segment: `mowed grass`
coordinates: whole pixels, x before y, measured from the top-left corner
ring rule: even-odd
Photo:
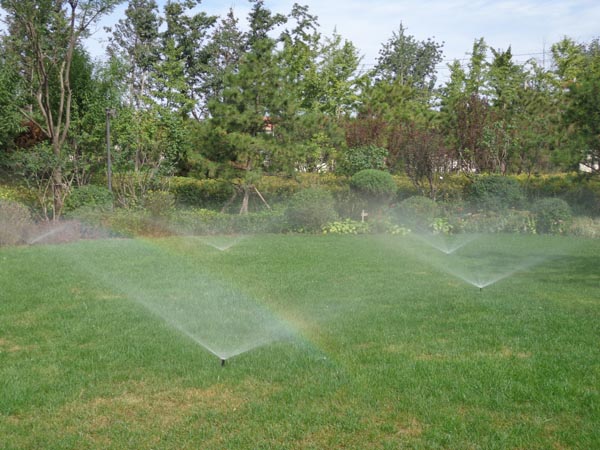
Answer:
[[[484,236],[448,256],[411,237],[268,235],[234,239],[230,248],[224,236],[213,246],[209,238],[92,241],[61,245],[0,249],[0,448],[200,448],[204,449],[443,448],[527,449],[600,448],[600,241],[544,236]],[[222,316],[222,339],[243,341],[238,322],[227,317],[227,308],[213,313],[223,290],[239,297],[247,310],[260,310],[265,319],[289,331],[258,347],[230,358],[225,366],[202,346],[202,328],[214,328]],[[477,270],[478,260],[488,274],[509,275],[481,291],[457,276]],[[218,332],[206,339],[219,340]]]

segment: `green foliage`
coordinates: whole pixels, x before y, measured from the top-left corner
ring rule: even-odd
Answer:
[[[569,132],[572,149],[578,163],[586,165],[591,172],[599,173],[598,165],[600,161],[600,104],[598,100],[600,96],[600,38],[595,38],[584,51],[583,57],[583,67],[572,81],[568,85],[568,89],[566,94],[567,106],[563,116],[566,128]]]
[[[198,208],[187,208],[185,209],[171,209],[158,215],[150,209],[116,210],[112,213],[94,217],[85,216],[90,225],[100,225],[110,230],[115,235],[128,236],[132,237],[139,236],[204,235],[242,233],[246,234],[261,233],[279,233],[286,229],[284,213],[281,209],[256,213],[249,213],[244,215],[223,213],[208,209]]]
[[[385,80],[394,80],[418,89],[430,90],[434,88],[436,80],[437,64],[441,62],[443,54],[442,49],[443,45],[430,38],[425,41],[417,41],[413,36],[406,33],[406,29],[401,23],[397,32],[393,32],[392,36],[382,47],[375,71],[375,77]]]
[[[308,188],[300,191],[292,196],[285,211],[285,215],[291,229],[298,231],[307,231],[311,232],[320,230],[327,223],[336,220],[337,216],[335,209],[334,199],[331,193],[322,189],[316,188]]]
[[[170,231],[164,222],[158,217],[152,216],[151,212],[141,209],[127,209],[117,208],[114,212],[103,218],[103,225],[110,229],[113,234],[117,236],[133,237],[144,236],[165,236],[170,234]]]
[[[527,195],[528,199],[532,202],[547,197],[557,197],[566,200],[572,208],[575,213],[585,215],[596,216],[600,216],[600,178],[592,176],[586,176],[574,173],[569,173],[565,174],[539,175],[530,177],[524,176],[515,177],[521,184]]]
[[[131,208],[140,206],[148,192],[153,191],[162,191],[167,190],[168,179],[159,176],[155,171],[145,169],[139,171],[117,172],[113,174],[113,181],[112,186],[116,201],[119,206],[126,208]]]
[[[276,176],[268,176],[264,175],[255,184],[257,188],[265,198],[267,198],[270,203],[285,201],[291,197],[296,192],[300,189],[300,183],[296,180],[291,178]]]
[[[360,171],[370,169],[384,170],[386,166],[385,160],[388,154],[387,149],[371,145],[366,146],[349,148],[341,152],[336,168],[336,173],[344,175],[351,176]]]
[[[174,195],[178,205],[187,207],[206,208],[213,208],[222,206],[226,201],[230,199],[234,192],[234,188],[231,182],[223,179],[209,179],[199,180],[191,178],[177,177],[170,178],[170,190]]]
[[[33,224],[31,218],[29,209],[24,205],[16,201],[4,199],[0,197],[0,247],[4,246],[20,244],[26,242],[27,235]]]
[[[536,201],[531,209],[536,218],[536,232],[543,233],[564,234],[568,230],[572,217],[571,209],[566,201],[559,198],[547,198]]]
[[[521,206],[524,200],[524,194],[519,183],[513,178],[496,175],[491,175],[487,176],[478,176],[471,185],[469,191],[469,199],[477,209],[488,211],[499,211],[511,208],[517,208]]]
[[[370,228],[369,223],[365,222],[356,221],[351,219],[343,219],[345,220],[330,222],[321,228],[324,234],[366,234],[370,232]]]
[[[175,198],[170,192],[161,190],[156,191],[152,190],[147,192],[143,200],[143,206],[149,214],[154,218],[169,217],[175,206]]]
[[[12,138],[20,131],[20,122],[22,118],[19,109],[18,95],[21,90],[19,85],[21,82],[21,78],[18,73],[15,65],[10,63],[8,56],[5,52],[5,48],[0,41],[0,51],[3,55],[0,55],[0,146],[6,148],[10,147]]]
[[[107,210],[112,208],[113,202],[113,195],[107,188],[91,184],[78,187],[72,189],[65,201],[65,212],[69,212],[84,208],[89,208],[101,210]]]
[[[439,208],[436,202],[427,197],[421,196],[414,196],[406,199],[401,202],[392,210],[392,214],[397,222],[410,228],[414,228],[424,230],[428,229],[438,215]]]
[[[577,217],[573,217],[572,222],[568,230],[569,235],[585,237],[586,238],[596,239],[600,238],[600,218],[596,218],[584,217],[579,216]]]
[[[449,220],[454,232],[479,233],[508,233],[531,234],[536,234],[536,225],[535,216],[529,211],[508,210],[503,212],[493,211],[478,212],[461,216],[450,216]]]
[[[404,174],[394,174],[393,178],[396,184],[396,197],[398,201],[404,200],[410,197],[417,196],[419,195],[419,190],[410,179],[409,177]]]
[[[393,198],[396,193],[397,187],[392,175],[384,171],[372,169],[366,169],[354,174],[350,180],[350,185],[351,189],[364,199],[378,203],[385,202]]]
[[[436,217],[430,225],[431,230],[435,234],[442,234],[446,235],[451,233],[453,229],[453,225],[449,221],[447,218]]]

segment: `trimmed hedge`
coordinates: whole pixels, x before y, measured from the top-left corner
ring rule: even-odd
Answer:
[[[427,197],[421,196],[413,196],[404,200],[391,211],[392,215],[398,224],[414,229],[425,230],[429,228],[433,221],[439,215],[439,208],[436,202]]]
[[[529,177],[523,175],[515,177],[521,184],[529,200],[533,202],[548,197],[556,197],[561,198],[569,203],[575,213],[595,217],[600,216],[600,177],[573,173],[566,174],[542,175],[537,175]]]
[[[326,223],[334,221],[338,218],[334,207],[335,205],[334,198],[330,192],[319,188],[309,188],[297,192],[289,201],[285,214],[288,223],[292,230],[297,231],[319,231]]]
[[[200,180],[192,178],[180,177],[172,177],[170,180],[170,192],[174,195],[176,203],[181,206],[203,208],[216,208],[221,206],[231,198],[234,192],[234,187],[230,181],[219,179],[204,179]]]
[[[15,201],[0,198],[0,246],[15,245],[25,243],[29,233],[33,224],[29,210],[25,205]]]
[[[559,198],[547,198],[536,201],[532,208],[532,213],[535,215],[537,232],[542,233],[564,234],[570,226],[572,216],[571,210],[567,202]]]
[[[65,202],[65,213],[83,208],[96,208],[102,210],[111,209],[113,204],[113,194],[106,188],[95,185],[87,185],[78,187],[72,189]]]
[[[485,211],[501,211],[509,208],[513,208],[517,209],[521,207],[525,199],[524,193],[518,181],[511,177],[495,175],[478,176],[470,186],[469,191],[469,199],[477,209]]]
[[[366,169],[358,172],[353,175],[350,180],[350,186],[352,190],[365,199],[377,202],[382,202],[389,201],[395,194],[397,189],[396,184],[392,176],[387,172],[374,169]]]

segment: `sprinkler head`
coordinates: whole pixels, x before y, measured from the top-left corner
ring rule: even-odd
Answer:
[[[221,359],[221,364],[222,368],[224,365],[225,367],[226,359]]]
[[[483,290],[483,287],[481,287],[479,288],[480,292]]]

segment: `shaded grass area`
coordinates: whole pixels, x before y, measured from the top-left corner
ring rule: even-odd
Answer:
[[[0,249],[0,448],[595,448],[600,448],[600,414],[599,241],[543,236],[486,236],[452,255],[444,255],[411,237],[266,235],[237,239],[231,247],[222,236],[217,247],[203,239],[185,238],[91,241],[59,246]],[[290,335],[236,356],[221,368],[216,357],[160,316],[168,312],[149,309],[144,299],[151,298],[154,305],[185,296],[187,302],[171,304],[184,309],[194,298],[207,303],[217,287],[223,285],[263,311],[292,331]],[[505,255],[545,257],[481,291],[454,275],[474,268],[473,259],[504,272],[519,263]],[[193,307],[185,320],[209,327],[200,307]],[[223,340],[237,333],[235,321],[224,321]]]

